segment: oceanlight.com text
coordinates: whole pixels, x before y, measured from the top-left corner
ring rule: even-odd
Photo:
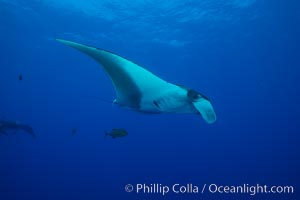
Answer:
[[[294,187],[292,186],[274,186],[262,185],[258,184],[254,185],[245,184],[237,186],[227,186],[214,184],[210,184],[209,186],[208,184],[208,190],[210,193],[214,193],[237,194],[247,194],[251,195],[262,194],[283,194],[281,193],[288,194],[293,194],[294,192]]]

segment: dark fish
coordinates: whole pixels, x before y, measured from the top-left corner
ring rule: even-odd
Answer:
[[[26,132],[32,136],[34,138],[36,138],[36,136],[31,126],[24,124],[22,124],[16,121],[6,121],[0,120],[0,134],[7,135],[8,135],[9,132],[17,133],[18,131],[22,131]]]
[[[74,128],[72,130],[72,135],[76,135],[77,134],[77,130],[78,129]]]
[[[21,73],[18,78],[20,81],[23,80],[23,77]]]
[[[105,131],[105,136],[111,136],[114,140],[115,138],[124,137],[128,135],[128,134],[126,130],[121,128],[115,128],[113,129],[109,132]]]

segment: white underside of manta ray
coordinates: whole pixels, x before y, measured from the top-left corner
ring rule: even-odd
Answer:
[[[121,107],[125,107],[139,112],[150,113],[183,113],[200,114],[207,123],[212,123],[216,121],[216,115],[209,99],[197,91],[181,86],[170,83],[160,78],[144,68],[127,59],[105,50],[77,43],[60,39],[57,39],[57,41],[74,48],[88,55],[101,64],[111,79],[115,88],[116,96],[115,103]]]

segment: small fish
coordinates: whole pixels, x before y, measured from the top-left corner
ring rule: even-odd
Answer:
[[[73,136],[77,134],[77,129],[75,128],[72,129],[72,134]]]
[[[23,80],[23,77],[21,73],[18,78],[20,81]]]
[[[107,136],[105,137],[110,136],[114,139],[120,137],[124,137],[128,135],[128,133],[125,129],[119,128],[115,128],[113,129],[109,132],[105,131],[105,136]]]

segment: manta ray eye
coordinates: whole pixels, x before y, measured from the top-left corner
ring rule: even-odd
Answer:
[[[189,98],[194,101],[197,100],[202,97],[202,95],[196,91],[191,89],[189,90],[188,91],[188,95],[187,93],[188,98]]]

